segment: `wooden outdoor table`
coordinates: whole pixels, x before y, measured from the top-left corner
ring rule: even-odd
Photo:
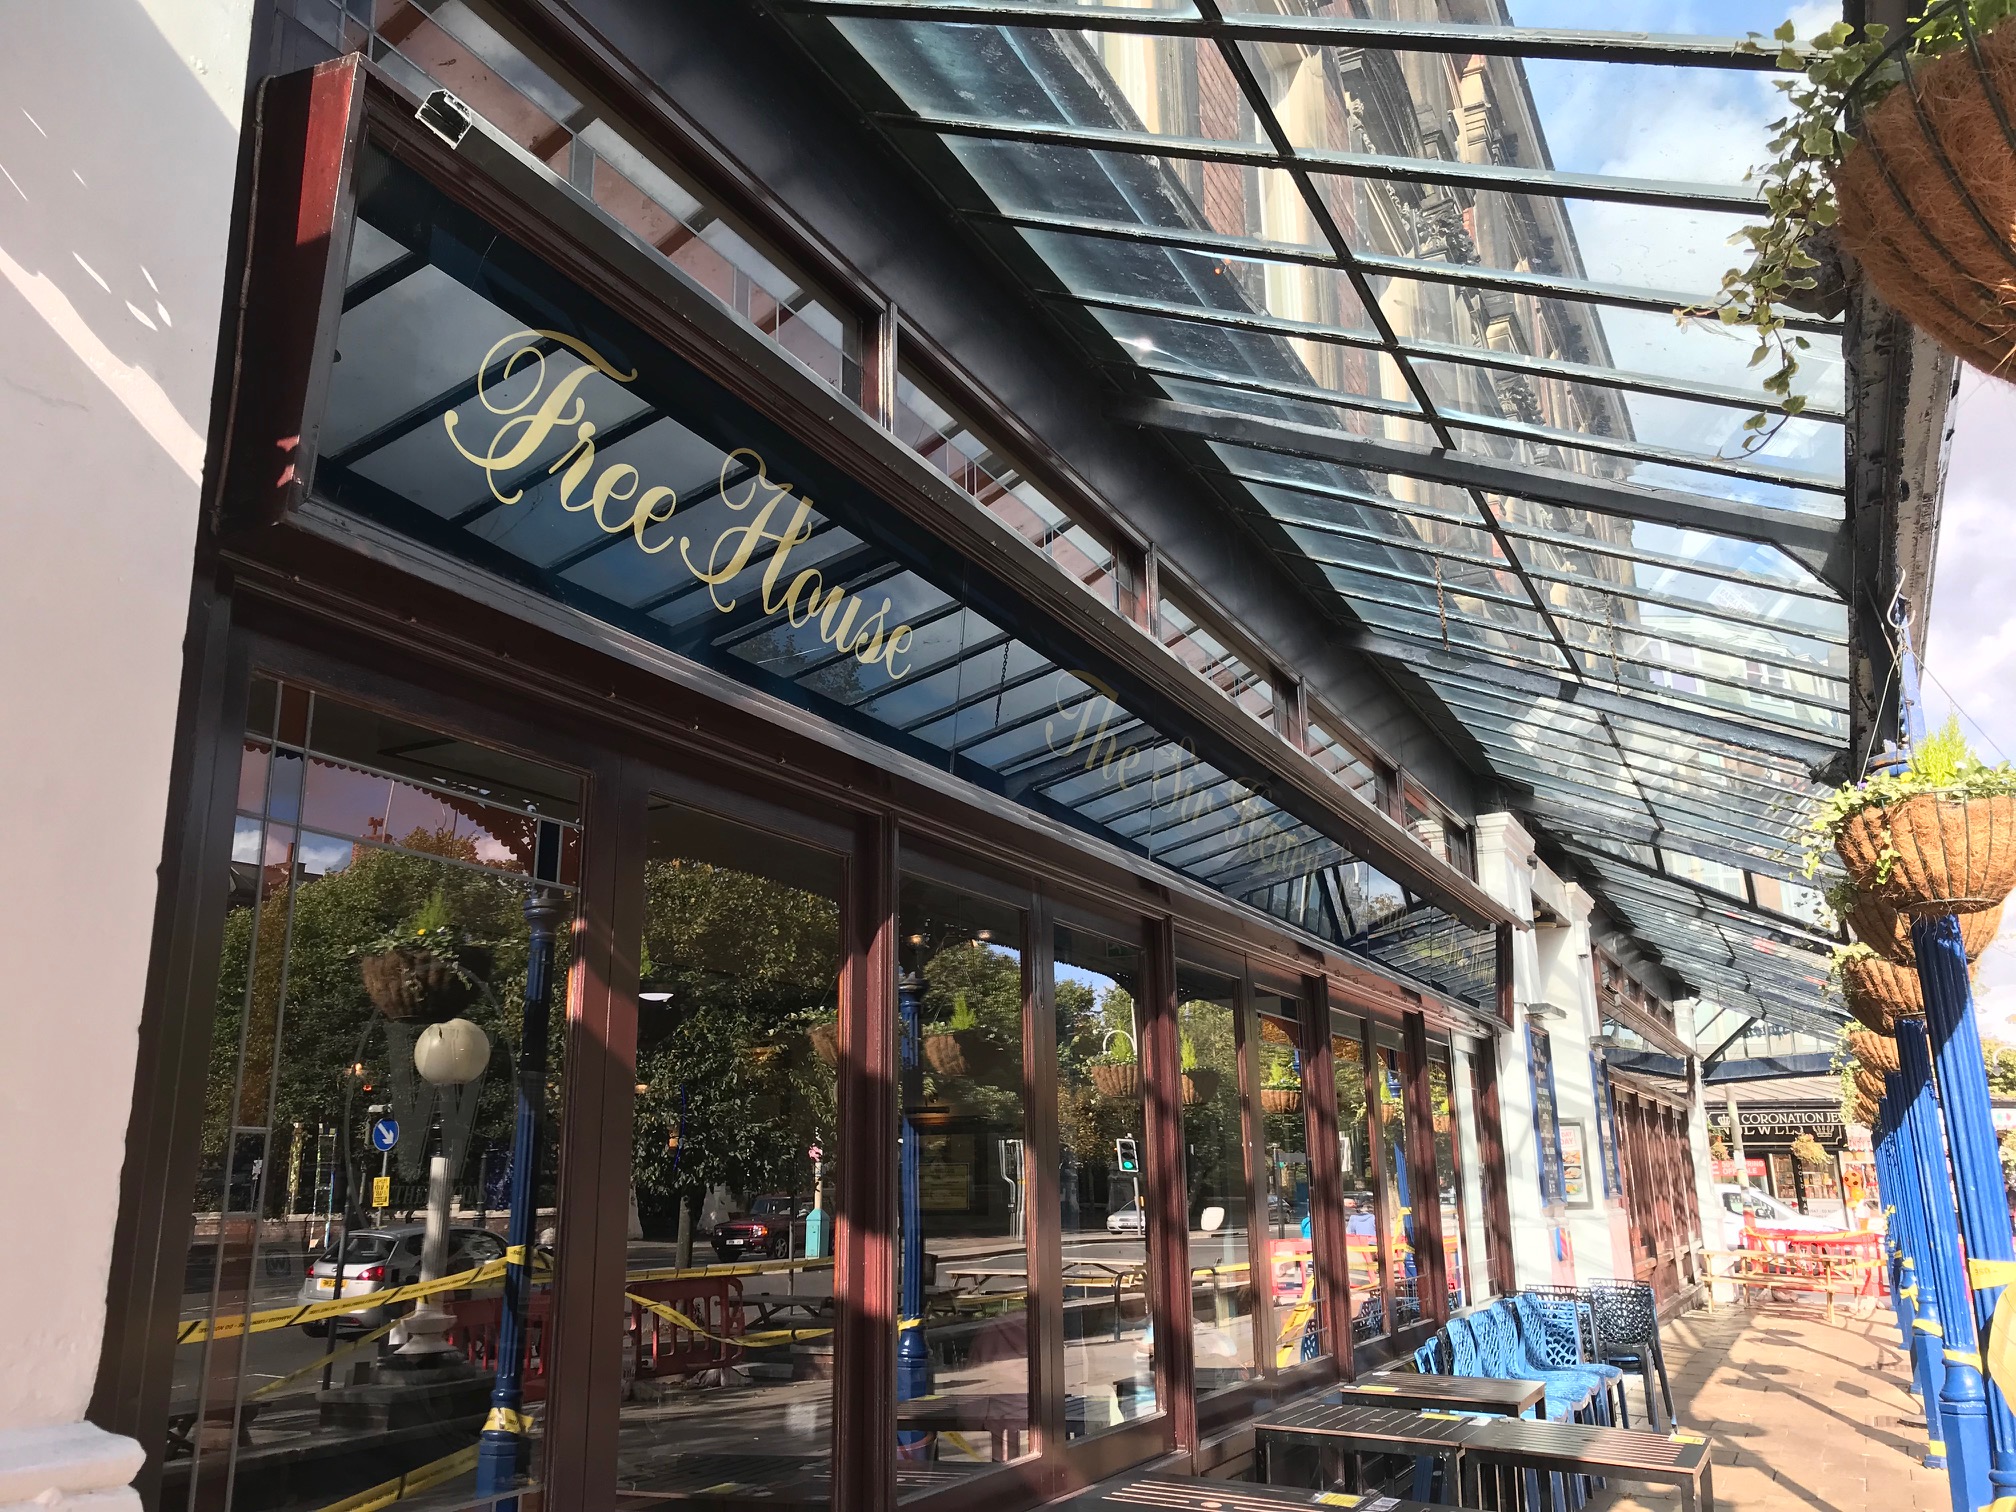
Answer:
[[[1671,1435],[1579,1424],[1502,1418],[1470,1421],[1473,1429],[1463,1445],[1461,1503],[1471,1506],[1491,1505],[1506,1511],[1519,1507],[1526,1487],[1525,1471],[1582,1475],[1676,1487],[1688,1512],[1713,1512],[1711,1448],[1702,1435],[1682,1433]],[[1495,1494],[1489,1504],[1483,1499],[1488,1485]]]
[[[1518,1417],[1544,1400],[1545,1386],[1541,1381],[1394,1372],[1344,1384],[1333,1391],[1347,1403],[1420,1410],[1460,1411]]]
[[[1268,1481],[1269,1442],[1286,1438],[1317,1447],[1323,1459],[1323,1480],[1332,1485],[1346,1480],[1341,1461],[1351,1462],[1351,1490],[1360,1489],[1359,1462],[1361,1456],[1392,1454],[1449,1460],[1445,1485],[1459,1485],[1461,1459],[1468,1437],[1483,1420],[1436,1412],[1410,1411],[1349,1401],[1335,1405],[1320,1400],[1302,1403],[1254,1421],[1260,1480]]]
[[[1133,1509],[1154,1509],[1158,1512],[1275,1512],[1282,1508],[1354,1507],[1357,1512],[1437,1512],[1424,1504],[1387,1497],[1248,1484],[1201,1478],[1149,1475],[1090,1491],[1060,1505],[1059,1512],[1129,1512]]]
[[[989,1435],[994,1463],[999,1464],[1020,1457],[1029,1425],[1027,1395],[975,1394],[952,1396],[932,1396],[900,1401],[896,1403],[898,1431],[925,1432],[975,1432]]]

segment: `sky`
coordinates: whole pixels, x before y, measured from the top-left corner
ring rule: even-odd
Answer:
[[[2006,516],[2012,438],[2016,438],[2016,386],[1967,370],[1963,373],[1957,405],[1949,473],[1940,527],[1925,653],[1924,698],[1928,725],[1935,727],[1956,710],[1976,751],[1986,760],[2016,759],[2016,709],[2010,697],[2016,672],[2016,534]],[[2010,909],[1998,938],[1981,959],[1975,990],[1982,1032],[1993,1037],[2016,1041],[2016,908]]]

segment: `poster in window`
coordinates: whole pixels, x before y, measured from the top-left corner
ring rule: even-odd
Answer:
[[[1561,1153],[1561,1186],[1564,1203],[1569,1207],[1586,1208],[1594,1206],[1587,1159],[1586,1127],[1581,1119],[1560,1120],[1559,1133]]]
[[[1541,1194],[1545,1205],[1553,1206],[1564,1202],[1561,1187],[1561,1140],[1556,1108],[1555,1086],[1549,1034],[1535,1026],[1528,1025],[1529,1063]]]

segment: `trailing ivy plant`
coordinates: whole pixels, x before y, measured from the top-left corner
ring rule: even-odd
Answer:
[[[1759,183],[1767,219],[1736,232],[1730,242],[1750,249],[1750,264],[1724,273],[1719,297],[1710,307],[1678,311],[1681,320],[1712,314],[1725,326],[1745,328],[1756,340],[1751,367],[1775,363],[1761,385],[1777,402],[1777,426],[1763,410],[1745,420],[1745,452],[1762,447],[1785,421],[1803,411],[1806,399],[1792,389],[1808,339],[1788,330],[1785,312],[1818,289],[1821,260],[1812,254],[1839,218],[1833,174],[1854,144],[1854,121],[1903,80],[1906,60],[1915,66],[1965,44],[1964,16],[1977,35],[2016,12],[2016,0],[1950,0],[1913,19],[1911,41],[1887,59],[1889,27],[1874,23],[1860,30],[1839,22],[1801,47],[1792,21],[1783,22],[1768,39],[1755,32],[1740,46],[1751,54],[1776,53],[1778,66],[1798,73],[1773,82],[1787,97],[1788,113],[1771,124],[1770,159],[1745,177]]]
[[[1875,773],[1855,783],[1841,785],[1823,796],[1807,827],[1804,840],[1804,872],[1812,878],[1832,852],[1835,838],[1852,817],[1869,807],[1894,805],[1914,796],[1934,794],[1962,800],[2016,794],[2016,770],[2007,761],[1992,765],[1983,762],[1969,747],[1954,715],[1941,730],[1918,741],[1904,767]],[[1887,880],[1893,854],[1887,851],[1879,859],[1879,880]]]

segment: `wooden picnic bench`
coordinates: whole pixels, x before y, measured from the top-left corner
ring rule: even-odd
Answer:
[[[1391,1454],[1446,1461],[1445,1485],[1457,1485],[1468,1436],[1482,1420],[1448,1413],[1413,1411],[1352,1401],[1333,1403],[1317,1400],[1301,1403],[1257,1419],[1254,1424],[1260,1480],[1270,1481],[1274,1450],[1284,1442],[1317,1448],[1321,1477],[1326,1485],[1346,1485],[1353,1491],[1364,1489],[1363,1458]]]
[[[1714,1512],[1710,1446],[1702,1435],[1681,1432],[1668,1435],[1574,1423],[1499,1418],[1469,1420],[1472,1429],[1463,1442],[1459,1503],[1514,1512],[1524,1507],[1531,1471],[1541,1486],[1551,1474],[1576,1475],[1677,1487],[1685,1512]]]
[[[1391,1372],[1346,1383],[1328,1393],[1346,1402],[1406,1409],[1478,1413],[1518,1417],[1541,1402],[1545,1391],[1544,1383],[1533,1380]]]
[[[1138,1508],[1159,1512],[1276,1512],[1282,1508],[1355,1508],[1357,1512],[1437,1512],[1425,1504],[1382,1496],[1237,1483],[1222,1480],[1162,1475],[1146,1475],[1104,1484],[1060,1505],[1059,1512],[1138,1512]]]

